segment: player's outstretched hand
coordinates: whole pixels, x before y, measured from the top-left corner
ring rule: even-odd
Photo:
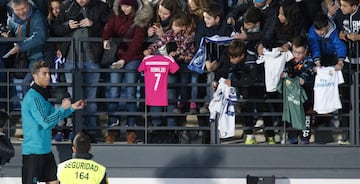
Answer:
[[[87,102],[85,100],[81,99],[72,104],[73,109],[78,110],[82,109],[86,106]]]

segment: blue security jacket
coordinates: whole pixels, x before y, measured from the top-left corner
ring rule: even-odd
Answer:
[[[22,146],[22,155],[37,154],[46,154],[51,152],[51,129],[61,120],[65,118],[70,115],[75,110],[71,107],[65,110],[61,107],[55,109],[53,105],[42,96],[42,95],[32,88],[26,93],[23,101],[21,109],[22,121],[24,140]]]

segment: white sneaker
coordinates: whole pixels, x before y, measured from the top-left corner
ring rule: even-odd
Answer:
[[[338,144],[341,145],[349,145],[352,143],[350,141],[346,141],[338,140]]]

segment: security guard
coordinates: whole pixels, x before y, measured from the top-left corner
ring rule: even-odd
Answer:
[[[93,155],[89,153],[91,140],[85,133],[79,132],[75,137],[72,149],[73,151],[73,158],[63,162],[58,165],[57,176],[61,184],[108,184],[108,179],[106,175],[106,167],[92,160]]]

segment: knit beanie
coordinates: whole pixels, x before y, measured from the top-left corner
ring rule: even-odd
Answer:
[[[137,0],[119,0],[119,4],[122,5],[127,5],[131,6],[135,9],[138,9],[138,4]]]

